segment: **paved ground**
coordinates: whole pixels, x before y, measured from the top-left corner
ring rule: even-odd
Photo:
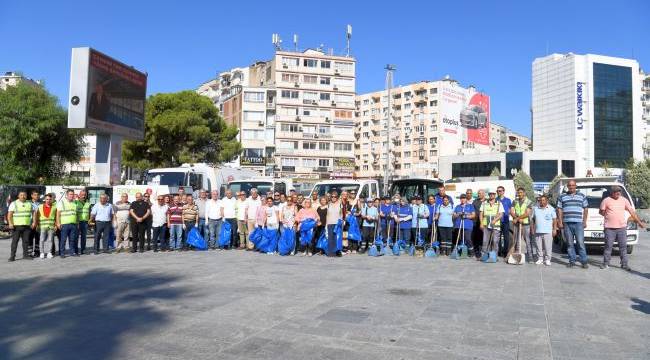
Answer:
[[[356,255],[337,259],[272,256],[242,252],[101,255],[62,259],[7,262],[9,241],[0,239],[0,359],[431,359],[650,359],[650,236],[644,232],[642,245],[635,249],[631,263],[635,270],[630,273],[617,269],[568,269],[561,265],[567,260],[559,256],[550,268],[532,265],[516,266],[450,260],[401,257],[372,258]],[[597,265],[601,255],[592,254],[592,265]]]

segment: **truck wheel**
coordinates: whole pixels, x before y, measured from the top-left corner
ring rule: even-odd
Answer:
[[[632,254],[634,247],[633,245],[628,245],[626,251],[627,249],[627,254]]]

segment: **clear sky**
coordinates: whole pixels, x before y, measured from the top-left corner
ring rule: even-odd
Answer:
[[[91,0],[43,1],[2,0],[0,4],[0,71],[21,71],[28,77],[45,80],[47,88],[61,99],[67,99],[71,47],[90,46],[149,73],[149,94],[194,89],[220,71],[270,58],[273,52],[270,35],[276,31],[283,38],[285,46],[291,46],[292,33],[299,34],[299,48],[316,47],[321,43],[339,53],[345,49],[345,25],[353,25],[352,52],[357,59],[357,93],[383,89],[385,74],[383,68],[388,62],[396,65],[395,84],[439,79],[448,74],[465,85],[473,84],[491,96],[492,119],[526,135],[530,132],[531,65],[534,58],[553,52],[591,53],[637,59],[643,68],[650,70],[650,1],[428,1],[291,1],[127,1],[117,0],[100,2]]]

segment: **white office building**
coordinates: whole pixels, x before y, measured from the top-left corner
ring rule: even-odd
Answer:
[[[611,169],[621,168],[632,158],[639,160],[643,158],[643,146],[644,139],[642,119],[642,111],[639,63],[635,60],[589,54],[581,55],[569,54],[555,54],[535,59],[532,66],[532,93],[533,151],[564,151],[575,154],[576,158],[575,170],[576,176],[583,176],[590,170],[597,176],[604,166]]]

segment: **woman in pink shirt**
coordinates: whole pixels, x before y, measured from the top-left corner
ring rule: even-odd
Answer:
[[[315,208],[312,208],[312,203],[310,198],[303,200],[302,208],[298,212],[295,219],[300,225],[303,221],[307,219],[311,219],[315,220],[318,224],[319,220],[319,216]],[[308,254],[309,246],[305,246],[303,250],[303,255],[307,255],[311,256],[312,252],[310,250]],[[315,247],[316,239],[315,235],[312,240],[312,248]]]
[[[622,189],[618,186],[611,186],[610,195],[601,202],[599,212],[604,218],[605,247],[603,264],[601,265],[601,269],[608,269],[611,258],[611,254],[615,240],[618,244],[619,252],[621,260],[621,268],[628,271],[632,271],[628,264],[627,249],[627,225],[628,219],[625,212],[630,213],[630,218],[639,225],[640,228],[645,228],[645,224],[640,220],[631,204],[626,198],[621,196]]]

